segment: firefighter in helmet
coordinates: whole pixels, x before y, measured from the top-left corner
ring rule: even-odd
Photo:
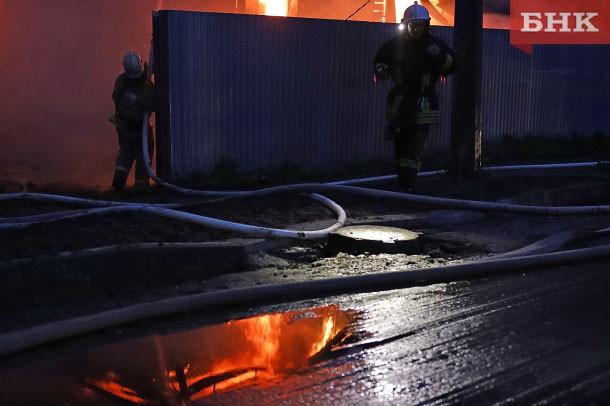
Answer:
[[[454,72],[455,68],[454,54],[451,48],[443,41],[430,33],[430,17],[427,9],[416,2],[406,9],[400,27],[401,33],[381,46],[374,59],[374,73],[377,78],[383,80],[392,79],[395,85],[390,91],[387,98],[385,138],[391,139],[393,143],[398,181],[403,190],[411,191],[421,164],[421,156],[431,125],[438,121],[438,99],[435,86],[440,76],[445,76]]]
[[[142,144],[142,134],[144,113],[154,111],[154,86],[145,73],[146,67],[142,62],[141,58],[135,51],[129,51],[124,54],[123,63],[124,72],[116,79],[112,96],[115,106],[115,114],[110,119],[116,126],[119,144],[119,149],[112,186],[115,191],[119,192],[124,188],[133,163],[136,162],[135,175],[135,188],[140,189],[149,187],[149,177],[143,155]],[[152,128],[148,122],[148,147],[149,156],[153,154],[154,147],[152,135]]]

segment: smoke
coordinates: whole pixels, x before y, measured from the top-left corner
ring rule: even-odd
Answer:
[[[509,29],[509,23],[510,5],[509,0],[483,0],[483,28]],[[446,25],[451,26],[454,24],[455,4],[455,0],[420,0],[420,4],[427,8],[431,17],[431,23],[434,25]],[[412,0],[396,0],[397,15],[401,16],[407,6],[412,4]]]
[[[330,0],[321,2],[317,0],[299,0],[297,8],[298,16],[312,18],[331,19],[344,20],[366,3],[366,0]],[[372,12],[375,2],[371,1],[354,15],[349,20],[356,20],[373,21],[381,16],[373,16]]]
[[[483,28],[506,29],[510,29],[510,18],[508,15],[491,13],[485,13],[483,17]]]
[[[107,0],[95,2],[76,0],[49,2],[45,0],[4,0],[1,20],[2,32],[1,37],[0,92],[3,96],[0,107],[0,176],[8,174],[20,182],[78,184],[100,188],[108,188],[112,176],[117,147],[116,132],[107,119],[114,109],[110,96],[115,78],[121,71],[121,57],[126,49],[133,48],[147,56],[151,29],[151,9],[144,0]]]
[[[137,50],[145,61],[149,54],[152,26],[152,12],[160,7],[167,7],[201,11],[204,7],[209,11],[232,11],[226,1],[164,0],[104,0],[94,1],[72,0],[53,1],[43,0],[0,0],[0,126],[0,180],[11,180],[23,183],[31,181],[38,185],[56,183],[102,189],[110,188],[118,146],[115,127],[106,119],[115,111],[111,96],[115,78],[122,72],[122,56],[127,49]]]
[[[510,13],[510,0],[483,0],[483,9],[484,13],[496,14],[508,16]]]
[[[105,189],[110,187],[118,145],[114,126],[106,120],[115,110],[110,96],[115,79],[122,72],[121,59],[127,49],[137,50],[144,59],[148,59],[152,27],[152,11],[164,8],[198,11],[222,12],[253,11],[247,8],[258,7],[260,1],[246,0],[231,1],[221,0],[103,0],[94,1],[72,0],[53,1],[45,0],[0,0],[0,140],[0,180],[11,180],[23,183],[31,181],[36,184],[59,183]],[[335,0],[337,17],[344,18],[352,8],[340,9],[341,1]],[[332,8],[327,5],[323,10],[328,13]]]

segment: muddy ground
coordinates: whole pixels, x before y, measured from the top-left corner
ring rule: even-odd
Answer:
[[[169,286],[142,287],[101,293],[97,296],[28,307],[21,304],[17,310],[6,303],[0,311],[0,327],[4,331],[169,297],[235,287],[420,268],[484,258],[520,248],[548,236],[569,230],[597,230],[610,226],[610,215],[572,216],[537,216],[445,210],[376,198],[364,198],[342,193],[330,193],[325,195],[343,207],[347,214],[347,224],[380,223],[406,226],[422,235],[424,249],[416,255],[333,252],[325,240],[291,241],[279,248],[251,253],[243,258],[240,265],[226,275],[174,283]],[[201,242],[225,240],[244,236],[139,213],[95,215],[35,225],[17,230],[0,230],[0,262],[26,258],[35,258],[88,248],[137,243]],[[543,205],[597,205],[610,203],[610,169],[596,168],[549,170],[542,172],[483,173],[471,180],[454,181],[443,175],[419,179],[415,193],[421,195],[487,201],[511,201],[524,204]],[[33,190],[37,192],[70,195],[98,199],[156,203],[171,202],[184,204],[183,210],[220,219],[267,227],[286,228],[297,226],[313,228],[333,224],[335,216],[329,209],[303,195],[287,194],[255,198],[236,199],[219,203],[208,203],[167,192],[157,187],[146,193],[128,191],[119,197],[108,193],[69,190],[54,187]],[[73,209],[62,205],[17,200],[0,201],[1,218],[16,217]],[[385,181],[361,186],[394,191],[400,191],[394,181]],[[5,193],[26,188],[6,182],[2,185]]]

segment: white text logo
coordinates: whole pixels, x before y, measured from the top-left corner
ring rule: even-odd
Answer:
[[[590,21],[595,17],[599,14],[595,12],[582,13],[584,12],[562,12],[558,13],[552,12],[539,13],[533,12],[522,12],[521,15],[524,22],[520,32],[599,32],[599,29]]]

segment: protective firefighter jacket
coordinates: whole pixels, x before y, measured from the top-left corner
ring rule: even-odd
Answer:
[[[147,80],[146,75],[143,74],[136,78],[128,78],[125,74],[121,74],[116,80],[112,96],[115,104],[116,113],[119,118],[125,121],[136,124],[142,123],[144,113],[154,111],[154,86],[151,82]]]
[[[406,34],[402,34],[395,37],[381,46],[376,55],[374,61],[375,66],[381,63],[388,66],[387,72],[395,84],[387,96],[387,118],[390,123],[415,118],[417,124],[432,124],[438,122],[438,97],[436,91],[436,84],[440,76],[446,76],[454,72],[455,68],[454,53],[448,45],[436,36],[427,33],[418,39],[412,39]]]

